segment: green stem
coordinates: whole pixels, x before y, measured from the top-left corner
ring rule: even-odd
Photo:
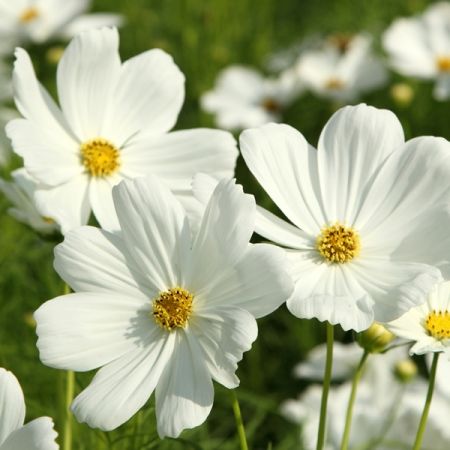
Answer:
[[[248,450],[248,447],[245,433],[245,429],[242,418],[239,404],[237,396],[235,390],[231,390],[232,400],[232,406],[235,418],[237,430],[238,432],[241,450]]]
[[[344,431],[342,440],[341,445],[341,450],[347,450],[349,442],[350,436],[352,418],[354,405],[356,397],[357,389],[360,380],[362,375],[364,365],[369,355],[369,353],[365,350],[363,354],[353,377],[351,391],[347,409]]]
[[[327,322],[326,326],[327,334],[327,348],[326,361],[323,385],[321,404],[320,413],[320,418],[318,432],[317,445],[316,450],[323,450],[324,445],[325,441],[326,425],[327,404],[332,372],[333,347],[334,335],[334,330],[333,325]]]
[[[420,450],[423,437],[426,427],[427,420],[433,394],[438,361],[439,356],[440,352],[435,352],[433,356],[432,364],[430,372],[428,389],[425,403],[415,440],[413,450]]]

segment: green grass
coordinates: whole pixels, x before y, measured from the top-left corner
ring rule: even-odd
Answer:
[[[229,64],[240,62],[262,68],[270,53],[284,48],[312,34],[323,32],[353,32],[366,29],[377,36],[397,16],[410,14],[421,10],[429,3],[423,0],[396,1],[374,0],[332,0],[316,2],[303,0],[209,0],[99,0],[93,3],[96,10],[120,12],[127,17],[127,23],[121,32],[121,53],[124,59],[153,47],[160,47],[171,53],[187,78],[186,100],[176,128],[190,128],[213,125],[211,118],[199,110],[198,101],[200,94],[211,87],[218,71]],[[26,396],[28,420],[45,414],[53,417],[60,433],[63,417],[61,406],[64,373],[42,366],[35,346],[36,336],[30,320],[31,314],[42,302],[61,293],[64,286],[52,269],[52,254],[54,242],[44,241],[6,214],[7,202],[0,198],[0,365],[13,371],[20,380]],[[245,355],[238,372],[242,384],[238,391],[251,449],[287,450],[299,447],[299,430],[280,416],[277,410],[281,400],[296,396],[305,385],[292,377],[292,368],[311,348],[324,340],[324,326],[318,322],[294,319],[283,307],[271,316],[260,321],[259,337],[252,350]],[[156,436],[154,410],[152,401],[134,418],[114,432],[104,433],[76,424],[74,431],[74,450],[127,449],[160,449],[235,450],[238,445],[233,419],[229,392],[216,384],[216,399],[212,413],[204,425],[183,434],[181,439],[160,441]],[[421,135],[438,135],[450,138],[448,122],[448,103],[437,103],[431,99],[430,83],[410,82],[415,90],[415,98],[409,108],[398,107],[391,101],[388,87],[362,99],[376,106],[392,109],[399,117],[409,137]],[[307,94],[288,110],[284,120],[299,129],[312,144],[316,144],[321,129],[336,106]],[[45,57],[48,47],[30,49],[39,75],[45,85],[54,90],[55,67]],[[247,191],[255,194],[259,203],[273,207],[239,160],[237,178]],[[77,392],[87,385],[92,374],[77,374]],[[351,336],[338,332],[338,338],[350,340]],[[392,82],[401,79],[392,74]]]

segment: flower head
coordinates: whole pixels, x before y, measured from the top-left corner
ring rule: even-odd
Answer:
[[[435,283],[441,279],[440,271],[449,276],[450,236],[448,232],[450,225],[450,143],[444,139],[429,137],[418,138],[405,143],[401,124],[391,112],[363,105],[345,107],[335,113],[322,131],[317,150],[310,146],[299,132],[286,125],[271,124],[242,132],[240,140],[242,154],[250,170],[291,223],[282,220],[262,208],[257,209],[256,233],[288,249],[292,275],[296,281],[296,290],[286,304],[296,317],[325,319],[333,324],[340,324],[344,329],[365,330],[375,321],[384,322],[397,318],[413,306],[423,303]]]
[[[46,216],[55,217],[65,231],[87,223],[91,209],[102,227],[115,230],[119,227],[112,200],[112,187],[122,180],[152,174],[158,175],[184,200],[189,198],[191,178],[196,171],[207,171],[217,178],[231,178],[237,154],[234,138],[224,131],[204,129],[181,131],[168,133],[175,123],[184,98],[184,77],[169,55],[158,49],[150,50],[122,63],[118,51],[119,37],[116,29],[103,28],[84,32],[71,41],[58,65],[57,84],[61,110],[36,79],[28,54],[23,50],[17,48],[13,80],[16,104],[24,118],[11,121],[7,126],[7,132],[17,153],[23,157],[26,170],[42,184],[36,193],[36,201]]]
[[[19,383],[15,376],[10,372],[0,367],[0,450],[58,450],[59,446],[55,442],[57,435],[53,427],[53,422],[51,418],[47,417],[43,417],[33,420],[24,426],[25,412],[25,405],[23,393]]]
[[[209,414],[213,401],[212,379],[229,388],[235,388],[239,382],[235,372],[244,351],[249,350],[257,335],[256,318],[267,315],[287,299],[293,288],[292,281],[285,270],[285,253],[278,248],[266,244],[248,245],[254,226],[255,205],[253,197],[246,195],[231,181],[220,182],[210,199],[196,233],[192,232],[185,211],[167,187],[153,178],[143,178],[132,181],[124,181],[112,192],[121,228],[120,235],[89,227],[82,227],[67,234],[64,242],[56,248],[55,268],[76,292],[48,301],[35,312],[41,361],[50,366],[82,371],[100,368],[90,385],[75,400],[71,408],[79,420],[106,430],[114,429],[126,421],[141,408],[155,390],[158,428],[160,436],[178,436],[182,430],[201,424]]]
[[[426,79],[432,79],[436,80],[434,95],[437,100],[447,100],[450,96],[450,4],[446,2],[433,3],[422,15],[414,17],[397,19],[385,32],[383,36],[383,45],[389,56],[392,67],[403,75]]]
[[[398,336],[415,342],[410,351],[413,354],[422,354],[430,352],[446,352],[450,359],[450,282],[446,281],[435,286],[429,295],[426,302],[419,306],[413,308],[396,320],[388,324],[390,330]]]

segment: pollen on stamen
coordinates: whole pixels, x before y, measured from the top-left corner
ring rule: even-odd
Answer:
[[[185,328],[192,313],[193,295],[188,291],[180,287],[175,287],[159,293],[159,296],[153,300],[153,310],[152,314],[157,324],[168,331],[172,331],[177,328]]]
[[[438,340],[450,339],[450,311],[432,310],[428,315],[425,320],[424,327],[428,334]]]
[[[344,83],[341,79],[333,77],[329,79],[328,79],[325,84],[325,88],[332,90],[340,90],[344,88]]]
[[[103,177],[111,175],[119,169],[120,165],[120,152],[112,143],[105,139],[101,138],[97,138],[84,142],[81,146],[80,150],[82,163],[91,176],[99,177]]]
[[[20,22],[24,23],[28,23],[31,22],[39,17],[39,11],[36,7],[30,6],[23,11],[19,18]]]
[[[321,256],[327,261],[331,263],[345,263],[350,261],[359,255],[361,247],[359,234],[352,227],[347,227],[339,223],[335,223],[335,224],[322,229],[321,233],[317,238],[316,243],[316,247]]]
[[[450,56],[441,56],[436,59],[436,65],[439,72],[444,73],[450,73]]]

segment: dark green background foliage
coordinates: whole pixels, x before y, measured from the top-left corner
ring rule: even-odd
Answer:
[[[381,52],[379,36],[395,17],[415,14],[431,3],[423,0],[252,0],[96,0],[94,10],[123,13],[127,22],[121,31],[121,52],[123,60],[153,47],[159,47],[169,52],[186,76],[186,100],[176,128],[190,128],[213,125],[212,118],[200,111],[198,100],[201,93],[212,87],[217,71],[230,64],[241,63],[264,69],[270,54],[301,43],[304,39],[328,33],[350,33],[365,30],[375,34],[377,49]],[[0,337],[0,365],[13,371],[19,379],[25,392],[28,420],[43,415],[52,416],[61,431],[63,414],[61,404],[64,376],[62,372],[45,367],[39,362],[31,313],[44,301],[63,292],[63,284],[51,268],[54,242],[41,240],[30,230],[6,215],[7,202],[0,197],[0,290],[1,294]],[[313,346],[324,341],[324,327],[319,322],[294,319],[283,306],[271,316],[259,321],[259,337],[251,351],[246,353],[238,371],[242,386],[238,390],[251,448],[284,450],[299,448],[299,429],[279,416],[278,407],[282,400],[296,396],[305,385],[292,377],[292,368]],[[203,426],[183,434],[181,439],[160,441],[156,435],[153,402],[120,429],[107,434],[79,424],[74,427],[75,450],[126,449],[212,449],[233,450],[238,447],[228,391],[216,384],[216,400],[212,413]],[[408,80],[416,93],[409,107],[395,106],[388,86],[362,99],[373,106],[390,108],[399,116],[408,138],[420,135],[436,135],[450,138],[449,103],[438,103],[431,98],[431,83]],[[285,113],[285,121],[300,130],[312,145],[316,145],[322,127],[338,106],[306,93]],[[54,44],[30,49],[39,78],[53,93],[55,85],[55,66],[48,61],[47,52]],[[276,211],[239,159],[237,178],[247,191],[255,194],[259,203]],[[77,374],[77,391],[87,385],[93,374]],[[350,340],[353,336],[338,332],[338,339]],[[398,75],[391,74],[391,83],[402,80]],[[18,158],[13,165],[20,165]]]

